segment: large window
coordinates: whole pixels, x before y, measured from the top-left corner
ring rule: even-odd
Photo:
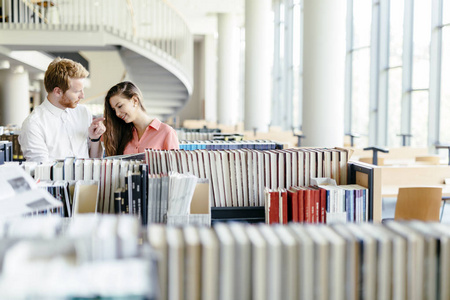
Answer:
[[[398,147],[404,144],[416,147],[432,146],[436,143],[450,143],[450,32],[450,0],[347,0],[348,9],[347,36],[347,79],[346,86],[345,127],[346,133],[357,133],[361,137],[354,142],[357,147],[376,146]],[[304,26],[302,15],[303,0],[279,0],[274,2],[275,13],[274,86],[273,103],[278,103],[272,119],[285,128],[301,126],[302,88],[302,31]],[[402,134],[410,137],[403,139]]]

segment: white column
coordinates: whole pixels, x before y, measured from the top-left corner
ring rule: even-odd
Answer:
[[[217,89],[218,93],[218,123],[225,125],[236,125],[238,117],[238,87],[239,45],[238,34],[234,15],[230,13],[220,13],[218,16],[218,81]]]
[[[304,24],[303,61],[304,65],[303,82],[303,117],[302,132],[306,137],[302,142],[302,146],[327,147],[343,146],[344,138],[344,91],[346,34],[345,36],[346,7],[344,1],[328,0],[304,0]]]
[[[270,16],[271,8],[271,0],[245,0],[245,34],[246,38],[245,61],[245,113],[244,124],[245,130],[249,130],[268,131],[268,127],[270,122],[271,68],[271,54],[270,50],[272,46],[270,34],[271,20]]]
[[[30,113],[29,74],[22,66],[18,66],[11,69],[0,70],[0,125],[16,125],[20,127],[25,119]]]
[[[217,55],[217,41],[213,35],[205,35],[204,42],[204,74],[206,75],[204,79],[205,109],[205,115],[204,117],[206,121],[217,123],[217,61],[216,63]]]

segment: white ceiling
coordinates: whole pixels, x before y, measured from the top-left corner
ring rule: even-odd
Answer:
[[[238,22],[240,22],[239,26],[243,25],[245,6],[245,0],[167,0],[186,21],[191,32],[195,35],[213,34],[217,32],[217,13],[235,13],[237,17]]]

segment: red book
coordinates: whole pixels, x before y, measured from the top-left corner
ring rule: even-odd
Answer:
[[[304,191],[304,204],[305,218],[305,222],[309,223],[313,223],[313,209],[311,193],[311,189],[306,188]]]
[[[270,190],[269,207],[269,224],[278,223],[280,222],[279,215],[280,215],[279,210],[280,194],[278,191],[274,191]]]
[[[325,189],[321,188],[319,189],[320,195],[320,222],[325,224],[326,222],[326,208],[327,196],[327,192]]]
[[[298,187],[297,186],[298,196],[298,210],[299,222],[301,223],[305,222],[305,211],[304,206],[305,208],[304,197],[304,191],[302,188]]]
[[[298,194],[298,191],[295,189],[290,189],[288,190],[287,191],[288,213],[288,221],[297,222],[299,222]]]
[[[280,207],[282,207],[282,210],[280,211],[281,215],[280,219],[280,223],[285,224],[289,223],[288,222],[288,208],[287,197],[287,193],[286,189],[279,189],[280,193],[279,200],[281,203],[280,202]]]

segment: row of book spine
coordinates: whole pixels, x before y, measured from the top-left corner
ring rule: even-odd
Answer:
[[[289,188],[293,186],[309,186],[311,178],[322,177],[334,179],[338,185],[347,184],[347,165],[348,155],[346,150],[330,148],[295,148],[280,150],[256,150],[252,149],[230,150],[196,150],[192,151],[176,150],[165,151],[147,149],[145,153],[145,160],[149,167],[149,174],[156,174],[167,173],[171,171],[182,173],[189,172],[200,178],[207,178],[211,184],[212,192],[212,206],[221,207],[264,206],[264,188]]]
[[[355,184],[353,185],[329,186],[293,186],[288,189],[281,188],[273,189],[265,188],[265,209],[266,223],[270,224],[277,223],[285,224],[289,222],[308,223],[327,223],[340,222],[344,223],[351,222],[361,223],[369,220],[368,207],[369,197],[367,188]]]
[[[366,223],[361,224],[305,225],[294,223],[286,225],[246,225],[242,223],[217,223],[213,229],[189,227],[180,228],[151,225],[148,229],[148,241],[159,254],[160,260],[159,271],[161,299],[214,299],[351,299],[448,299],[450,295],[450,226],[437,223],[425,223],[416,221],[407,223],[391,222],[385,225]]]

